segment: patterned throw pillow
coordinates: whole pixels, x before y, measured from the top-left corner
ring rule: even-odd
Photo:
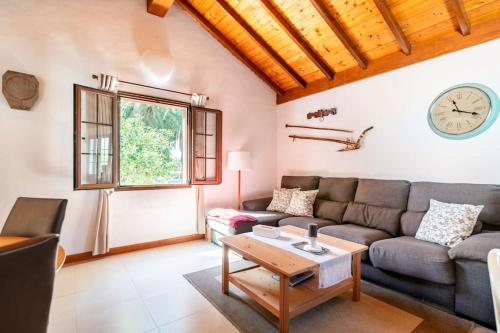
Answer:
[[[301,190],[297,188],[298,189],[275,189],[273,192],[273,197],[271,202],[267,208],[265,209],[268,211],[273,211],[280,212],[284,213],[285,211],[288,207],[293,193]]]
[[[314,203],[318,190],[311,190],[309,191],[301,191],[293,192],[293,194],[289,205],[285,212],[285,213],[297,216],[306,216],[313,217],[313,207]]]
[[[430,208],[424,216],[416,234],[415,238],[426,241],[437,243],[452,248],[471,235],[480,213],[484,206],[477,206],[466,204],[461,204],[445,203],[430,199]]]

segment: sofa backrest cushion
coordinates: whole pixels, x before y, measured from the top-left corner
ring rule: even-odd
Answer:
[[[406,210],[410,184],[408,181],[400,180],[359,179],[354,201],[348,205],[342,221],[345,223],[350,223],[377,229],[385,231],[394,236],[398,236],[400,229],[400,220],[402,213]]]
[[[324,178],[320,178],[319,183],[319,192],[316,198],[314,209],[314,216],[319,218],[332,220],[338,223],[342,223],[342,218],[349,202],[354,200],[357,184],[357,178],[348,178],[326,177]]]
[[[405,211],[407,207],[408,196],[410,189],[410,182],[403,180],[390,180],[368,179],[359,179],[354,202],[363,203],[375,206],[391,208],[397,208]]]
[[[362,203],[350,202],[343,217],[343,223],[351,223],[368,227],[385,231],[391,235],[396,236],[399,234],[400,226],[400,219],[403,212],[401,209],[395,208],[380,207]]]
[[[303,191],[314,190],[318,189],[319,181],[320,177],[316,176],[283,176],[281,182],[281,188],[285,188],[289,189],[294,188],[299,188]]]
[[[497,226],[500,226],[500,185],[466,184],[440,183],[428,182],[414,182],[411,185],[408,203],[408,210],[402,217],[401,223],[402,233],[408,236],[414,236],[419,226],[422,219],[429,207],[430,198],[443,202],[463,204],[485,205],[479,216],[477,224],[473,233],[479,232],[481,228],[481,222],[484,229],[493,229]]]

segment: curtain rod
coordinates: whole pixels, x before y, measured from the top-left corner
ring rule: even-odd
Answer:
[[[168,92],[173,93],[180,94],[188,96],[192,96],[192,93],[188,93],[162,88],[146,85],[132,82],[120,80],[117,81],[120,83],[122,83],[126,84],[139,86],[147,88],[159,90]],[[100,78],[98,76],[94,74],[91,78],[96,79]],[[207,101],[209,99],[208,95],[207,97]]]

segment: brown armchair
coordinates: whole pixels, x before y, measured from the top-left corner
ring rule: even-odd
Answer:
[[[46,333],[48,324],[50,307],[52,298],[55,270],[55,262],[58,240],[58,235],[51,234],[46,236],[35,237],[24,241],[0,248],[0,305],[1,331],[12,333]]]
[[[0,234],[3,236],[18,236],[31,237],[49,234],[60,234],[63,220],[64,220],[67,201],[66,199],[53,199],[33,198],[20,197],[16,201],[6,221]]]

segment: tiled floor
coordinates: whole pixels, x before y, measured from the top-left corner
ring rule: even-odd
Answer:
[[[184,279],[183,274],[215,266],[221,264],[221,249],[202,240],[110,257],[99,260],[66,267],[57,273],[49,327],[49,333],[79,333],[90,332],[95,333],[188,332],[227,333],[239,331]]]

